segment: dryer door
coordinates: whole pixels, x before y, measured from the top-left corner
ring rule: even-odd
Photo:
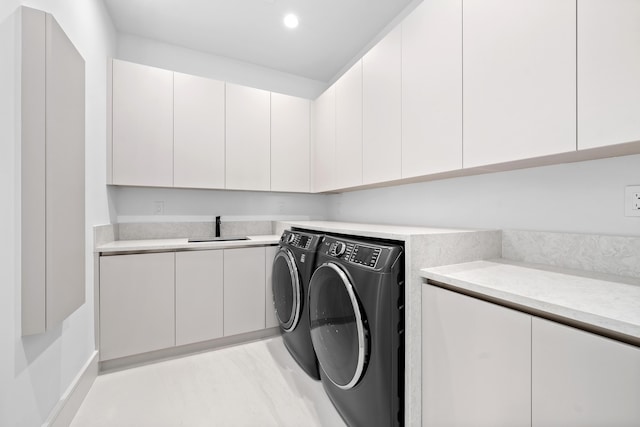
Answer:
[[[274,303],[277,318],[282,328],[285,332],[291,332],[297,325],[300,317],[301,309],[301,284],[300,277],[294,257],[290,250],[285,248],[281,248],[276,255],[273,262],[272,273],[272,284]]]
[[[312,342],[320,365],[327,377],[338,387],[345,390],[353,388],[362,377],[367,360],[368,344],[368,333],[364,324],[364,316],[351,282],[342,268],[330,261],[319,266],[314,273],[309,286],[309,295],[310,325]]]

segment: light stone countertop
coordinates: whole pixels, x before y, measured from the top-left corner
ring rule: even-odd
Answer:
[[[280,237],[279,235],[259,235],[257,236],[247,236],[248,240],[227,241],[205,242],[195,242],[189,243],[187,238],[171,239],[130,240],[119,240],[96,246],[95,252],[102,253],[138,252],[147,251],[197,250],[218,249],[255,246],[260,246],[278,244]]]
[[[421,277],[445,284],[448,288],[459,291],[517,308],[529,309],[533,315],[548,316],[554,320],[565,321],[640,346],[640,280],[636,279],[532,264],[517,263],[509,260],[492,260],[490,261],[477,261],[425,269],[421,270]]]
[[[433,228],[427,227],[420,227],[389,225],[381,224],[358,223],[331,221],[282,221],[282,223],[295,228],[317,230],[315,231],[338,233],[350,235],[389,239],[403,241],[408,240],[410,236],[437,234],[450,234],[457,233],[474,232],[479,230],[467,229]]]

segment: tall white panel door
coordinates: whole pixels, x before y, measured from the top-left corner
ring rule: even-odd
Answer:
[[[402,23],[402,177],[406,178],[454,170],[462,168],[462,0],[430,0],[420,4]]]
[[[463,11],[463,128],[464,134],[463,164],[465,168],[531,158],[576,150],[576,0],[465,0]]]
[[[310,100],[281,94],[271,93],[271,191],[310,192]]]
[[[20,114],[18,122],[21,126],[21,192],[19,202],[21,206],[21,335],[42,333],[55,327],[85,302],[85,247],[85,64],[81,55],[53,17],[39,10],[22,7],[19,14],[21,34],[20,41],[21,61]]]
[[[313,102],[312,107],[312,187],[314,192],[322,192],[332,190],[336,188],[335,181],[335,174],[336,134],[335,97],[335,85],[328,89]]]
[[[532,423],[534,427],[636,426],[640,425],[640,348],[615,341],[559,324],[534,317],[532,325]]]
[[[578,148],[583,149],[640,140],[640,70],[640,0],[579,0],[578,8]]]
[[[204,251],[189,251],[176,253],[175,288],[176,336],[176,345],[187,344],[223,337],[223,250],[206,250]]]
[[[174,170],[173,187],[208,188],[225,188],[225,82],[179,73],[174,73],[174,137],[173,154]]]
[[[226,88],[226,188],[242,190],[270,190],[270,92],[243,86],[227,83]]]
[[[362,175],[364,184],[388,181],[401,178],[401,148],[402,132],[401,125],[402,89],[401,78],[401,27],[399,25],[365,55],[362,60],[362,142]]]
[[[252,248],[224,249],[224,336],[228,336],[253,331],[265,329],[265,247],[254,247]]]
[[[531,316],[512,310],[426,284],[423,288],[422,311],[423,320],[422,329],[422,426],[491,427],[531,426]]]
[[[107,360],[171,347],[175,345],[174,252],[161,253],[106,256],[100,257],[100,360]]]
[[[113,184],[124,185],[155,186],[171,187],[173,183],[173,72],[114,59],[113,63],[112,142],[112,172]]]
[[[355,65],[344,74],[335,84],[336,114],[336,133],[334,183],[336,188],[345,188],[362,184],[362,114],[363,110],[362,99],[362,61],[358,61]]]
[[[277,327],[279,323],[275,313],[272,284],[272,269],[275,256],[278,251],[278,246],[269,246],[265,248],[265,270],[266,280],[265,303],[265,310],[266,328]]]

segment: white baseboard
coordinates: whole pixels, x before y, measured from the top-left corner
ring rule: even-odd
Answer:
[[[48,418],[43,425],[43,427],[68,427],[72,421],[98,375],[98,352],[95,350],[89,359],[65,392],[58,403],[51,412]]]

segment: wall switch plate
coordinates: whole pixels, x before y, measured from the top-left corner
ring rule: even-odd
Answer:
[[[164,201],[155,201],[153,207],[153,214],[156,215],[163,215],[164,213]]]
[[[640,217],[640,185],[636,186],[627,186],[625,189],[625,216],[631,216]]]

